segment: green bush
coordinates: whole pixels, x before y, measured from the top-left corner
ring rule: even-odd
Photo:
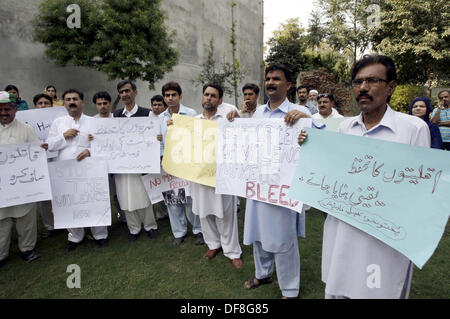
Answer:
[[[402,112],[407,113],[409,112],[409,108],[411,103],[414,98],[418,97],[427,96],[424,88],[420,86],[407,84],[408,85],[399,85],[397,86],[389,104],[394,110]]]

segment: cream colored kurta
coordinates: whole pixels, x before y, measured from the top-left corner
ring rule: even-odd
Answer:
[[[0,124],[0,145],[9,144],[19,144],[39,141],[37,135],[32,127],[15,119],[10,123],[4,126]],[[30,211],[36,207],[36,203],[29,203],[25,204],[2,208],[0,208],[0,220],[7,218],[19,218],[24,216],[30,212]]]

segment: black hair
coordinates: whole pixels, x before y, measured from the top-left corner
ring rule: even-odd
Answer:
[[[307,91],[308,94],[310,91],[310,90],[309,86],[305,85],[299,85],[296,89],[297,92],[299,89],[305,88]]]
[[[292,82],[292,76],[291,72],[288,68],[288,67],[283,64],[281,64],[275,63],[277,64],[273,64],[267,67],[265,71],[265,75],[266,77],[268,73],[272,71],[279,70],[283,72],[287,81],[288,82]]]
[[[208,83],[203,86],[203,92],[202,90],[203,94],[207,88],[210,87],[217,89],[219,93],[219,99],[223,97],[223,93],[224,93],[223,89],[219,84],[213,83]]]
[[[14,85],[10,84],[8,85],[7,85],[4,91],[6,91],[15,90],[19,95],[19,91],[18,88]]]
[[[80,91],[76,89],[69,89],[67,90],[63,93],[62,98],[64,100],[66,94],[73,93],[77,93],[82,101],[84,98],[84,94]]]
[[[258,86],[258,85],[252,83],[248,83],[244,85],[242,89],[242,92],[245,92],[243,91],[249,89],[253,90],[253,92],[257,95],[258,95],[260,90]]]
[[[33,102],[35,106],[36,104],[39,100],[39,99],[44,98],[50,101],[50,102],[53,106],[53,99],[48,95],[44,93],[40,93],[40,94],[35,95],[33,99]]]
[[[166,108],[167,105],[162,95],[156,95],[151,98],[151,103],[152,105],[154,101],[161,102],[163,102],[163,104]]]
[[[165,92],[170,90],[174,90],[175,91],[181,96],[182,94],[182,90],[180,85],[179,84],[179,83],[171,81],[163,85],[162,90],[162,94],[164,97]]]
[[[358,61],[353,68],[351,74],[353,81],[355,78],[357,73],[363,68],[367,66],[377,64],[383,64],[386,68],[387,83],[397,80],[397,76],[396,69],[394,61],[390,57],[383,55],[364,55],[363,58]]]
[[[94,95],[92,100],[94,104],[96,104],[96,100],[99,99],[104,99],[110,102],[111,102],[112,99],[108,92],[104,91],[99,91],[101,92],[98,92]]]
[[[122,87],[127,84],[130,84],[134,92],[135,91],[137,90],[136,84],[135,86],[135,83],[130,80],[122,80],[124,81],[120,81],[117,85],[117,91],[119,91],[121,87]]]

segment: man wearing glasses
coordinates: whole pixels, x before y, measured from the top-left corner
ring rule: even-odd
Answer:
[[[322,256],[322,281],[326,284],[325,291],[325,298],[334,299],[354,298],[361,299],[377,298],[390,299],[408,298],[412,276],[412,262],[405,256],[374,237],[328,214],[324,226]],[[354,95],[361,113],[342,122],[338,131],[342,133],[419,146],[430,147],[430,133],[427,124],[420,118],[394,111],[388,103],[395,89],[396,83],[396,71],[394,63],[390,57],[379,55],[365,55],[355,66],[352,71],[352,82]],[[376,287],[369,286],[368,280],[372,273],[368,271],[373,265],[377,266],[380,282]],[[300,145],[306,138],[306,134],[303,130],[297,139]]]

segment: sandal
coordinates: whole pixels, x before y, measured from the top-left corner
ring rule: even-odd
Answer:
[[[244,283],[245,288],[250,289],[254,289],[260,287],[260,286],[265,284],[269,284],[273,282],[273,277],[269,277],[261,279],[257,279],[256,277],[253,277]],[[255,284],[255,279],[258,282],[256,283]]]

